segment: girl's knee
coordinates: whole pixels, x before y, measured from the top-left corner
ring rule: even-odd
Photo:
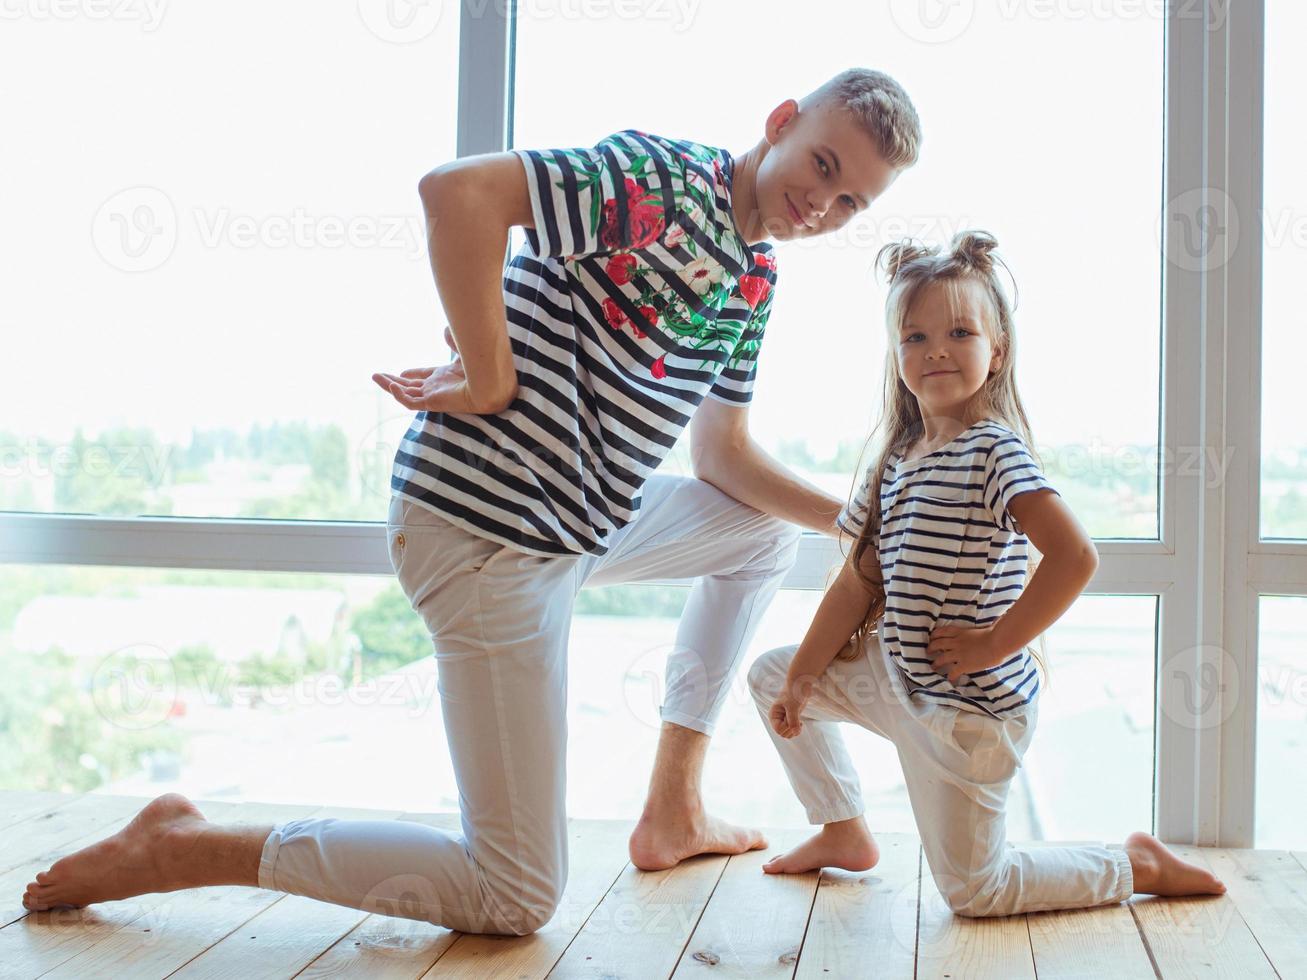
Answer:
[[[796,644],[769,650],[756,659],[748,671],[748,683],[753,696],[757,699],[773,698],[779,694],[790,664],[798,649]]]

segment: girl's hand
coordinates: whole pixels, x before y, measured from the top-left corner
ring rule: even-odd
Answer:
[[[416,411],[478,414],[473,407],[463,366],[451,331],[445,327],[445,342],[454,353],[453,359],[447,364],[431,368],[413,368],[396,375],[378,372],[372,375],[374,382],[393,396],[403,407]]]
[[[932,657],[932,666],[935,671],[946,676],[951,683],[956,685],[961,677],[976,671],[992,668],[1003,662],[1007,655],[994,648],[992,625],[970,628],[951,624],[937,625],[930,635],[926,650],[927,656]]]
[[[778,697],[770,709],[769,718],[770,724],[777,734],[784,738],[792,738],[801,732],[802,726],[800,715],[807,699],[796,697],[788,692]]]

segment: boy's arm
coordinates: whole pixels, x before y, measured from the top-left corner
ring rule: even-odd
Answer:
[[[419,192],[425,213],[430,259],[437,290],[456,342],[457,351],[465,373],[469,403],[476,413],[491,413],[506,409],[517,395],[517,379],[509,338],[502,286],[504,258],[509,244],[509,229],[515,225],[534,227],[526,177],[521,161],[511,152],[466,157],[435,169],[419,180]]]
[[[691,424],[691,455],[694,474],[730,496],[763,512],[828,535],[839,536],[835,521],[844,503],[797,476],[762,450],[748,433],[748,405],[734,405],[711,398],[705,398],[693,416]]]
[[[1049,489],[1021,493],[1010,501],[1008,509],[1041,557],[1038,567],[1018,598],[993,625],[991,638],[995,655],[1006,657],[1022,649],[1058,620],[1082,592],[1098,567],[1098,554],[1091,538],[1059,495]]]

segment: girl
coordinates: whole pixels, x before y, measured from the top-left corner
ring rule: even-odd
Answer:
[[[1207,871],[1182,861],[1148,833],[1132,833],[1120,849],[1095,846],[1024,849],[1005,841],[1004,810],[1008,787],[1035,730],[1043,665],[1030,644],[1070,606],[1098,567],[1095,547],[1027,448],[1033,442],[1015,383],[1013,313],[995,275],[995,238],[981,231],[956,235],[947,254],[909,242],[887,245],[876,258],[891,284],[886,306],[889,338],[880,455],[838,522],[856,541],[801,644],[771,651],[752,665],[750,687],[796,793],[820,833],[763,866],[767,873],[797,873],[830,866],[861,872],[875,865],[879,851],[864,819],[859,784],[835,723],[856,723],[892,741],[897,749],[926,858],[939,890],[953,911],[974,917],[1117,903],[1134,894],[1222,894],[1224,885]],[[1026,589],[1027,539],[1044,557]]]

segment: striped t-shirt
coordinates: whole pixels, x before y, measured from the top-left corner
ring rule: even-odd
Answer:
[[[589,148],[515,151],[525,168],[534,223],[502,279],[508,326],[519,391],[509,409],[494,415],[419,412],[398,448],[392,471],[391,490],[474,533],[534,555],[604,554],[611,534],[636,518],[645,479],[663,461],[705,396],[740,406],[751,400],[758,353],[771,305],[776,263],[770,243],[746,244],[731,212],[734,160],[723,150],[628,129]]]
[[[925,648],[936,624],[982,626],[995,622],[1020,595],[1027,575],[1028,541],[1008,507],[1014,496],[1039,489],[1056,490],[1049,484],[1021,438],[1004,424],[988,418],[971,426],[946,445],[926,455],[906,462],[897,450],[888,459],[880,488],[881,526],[877,548],[887,595],[878,639],[902,673],[910,693],[1000,717],[1016,713],[1038,694],[1040,680],[1028,647],[997,666],[960,677],[956,687],[933,669]],[[856,537],[866,518],[871,467],[857,492],[837,520],[841,528]]]

